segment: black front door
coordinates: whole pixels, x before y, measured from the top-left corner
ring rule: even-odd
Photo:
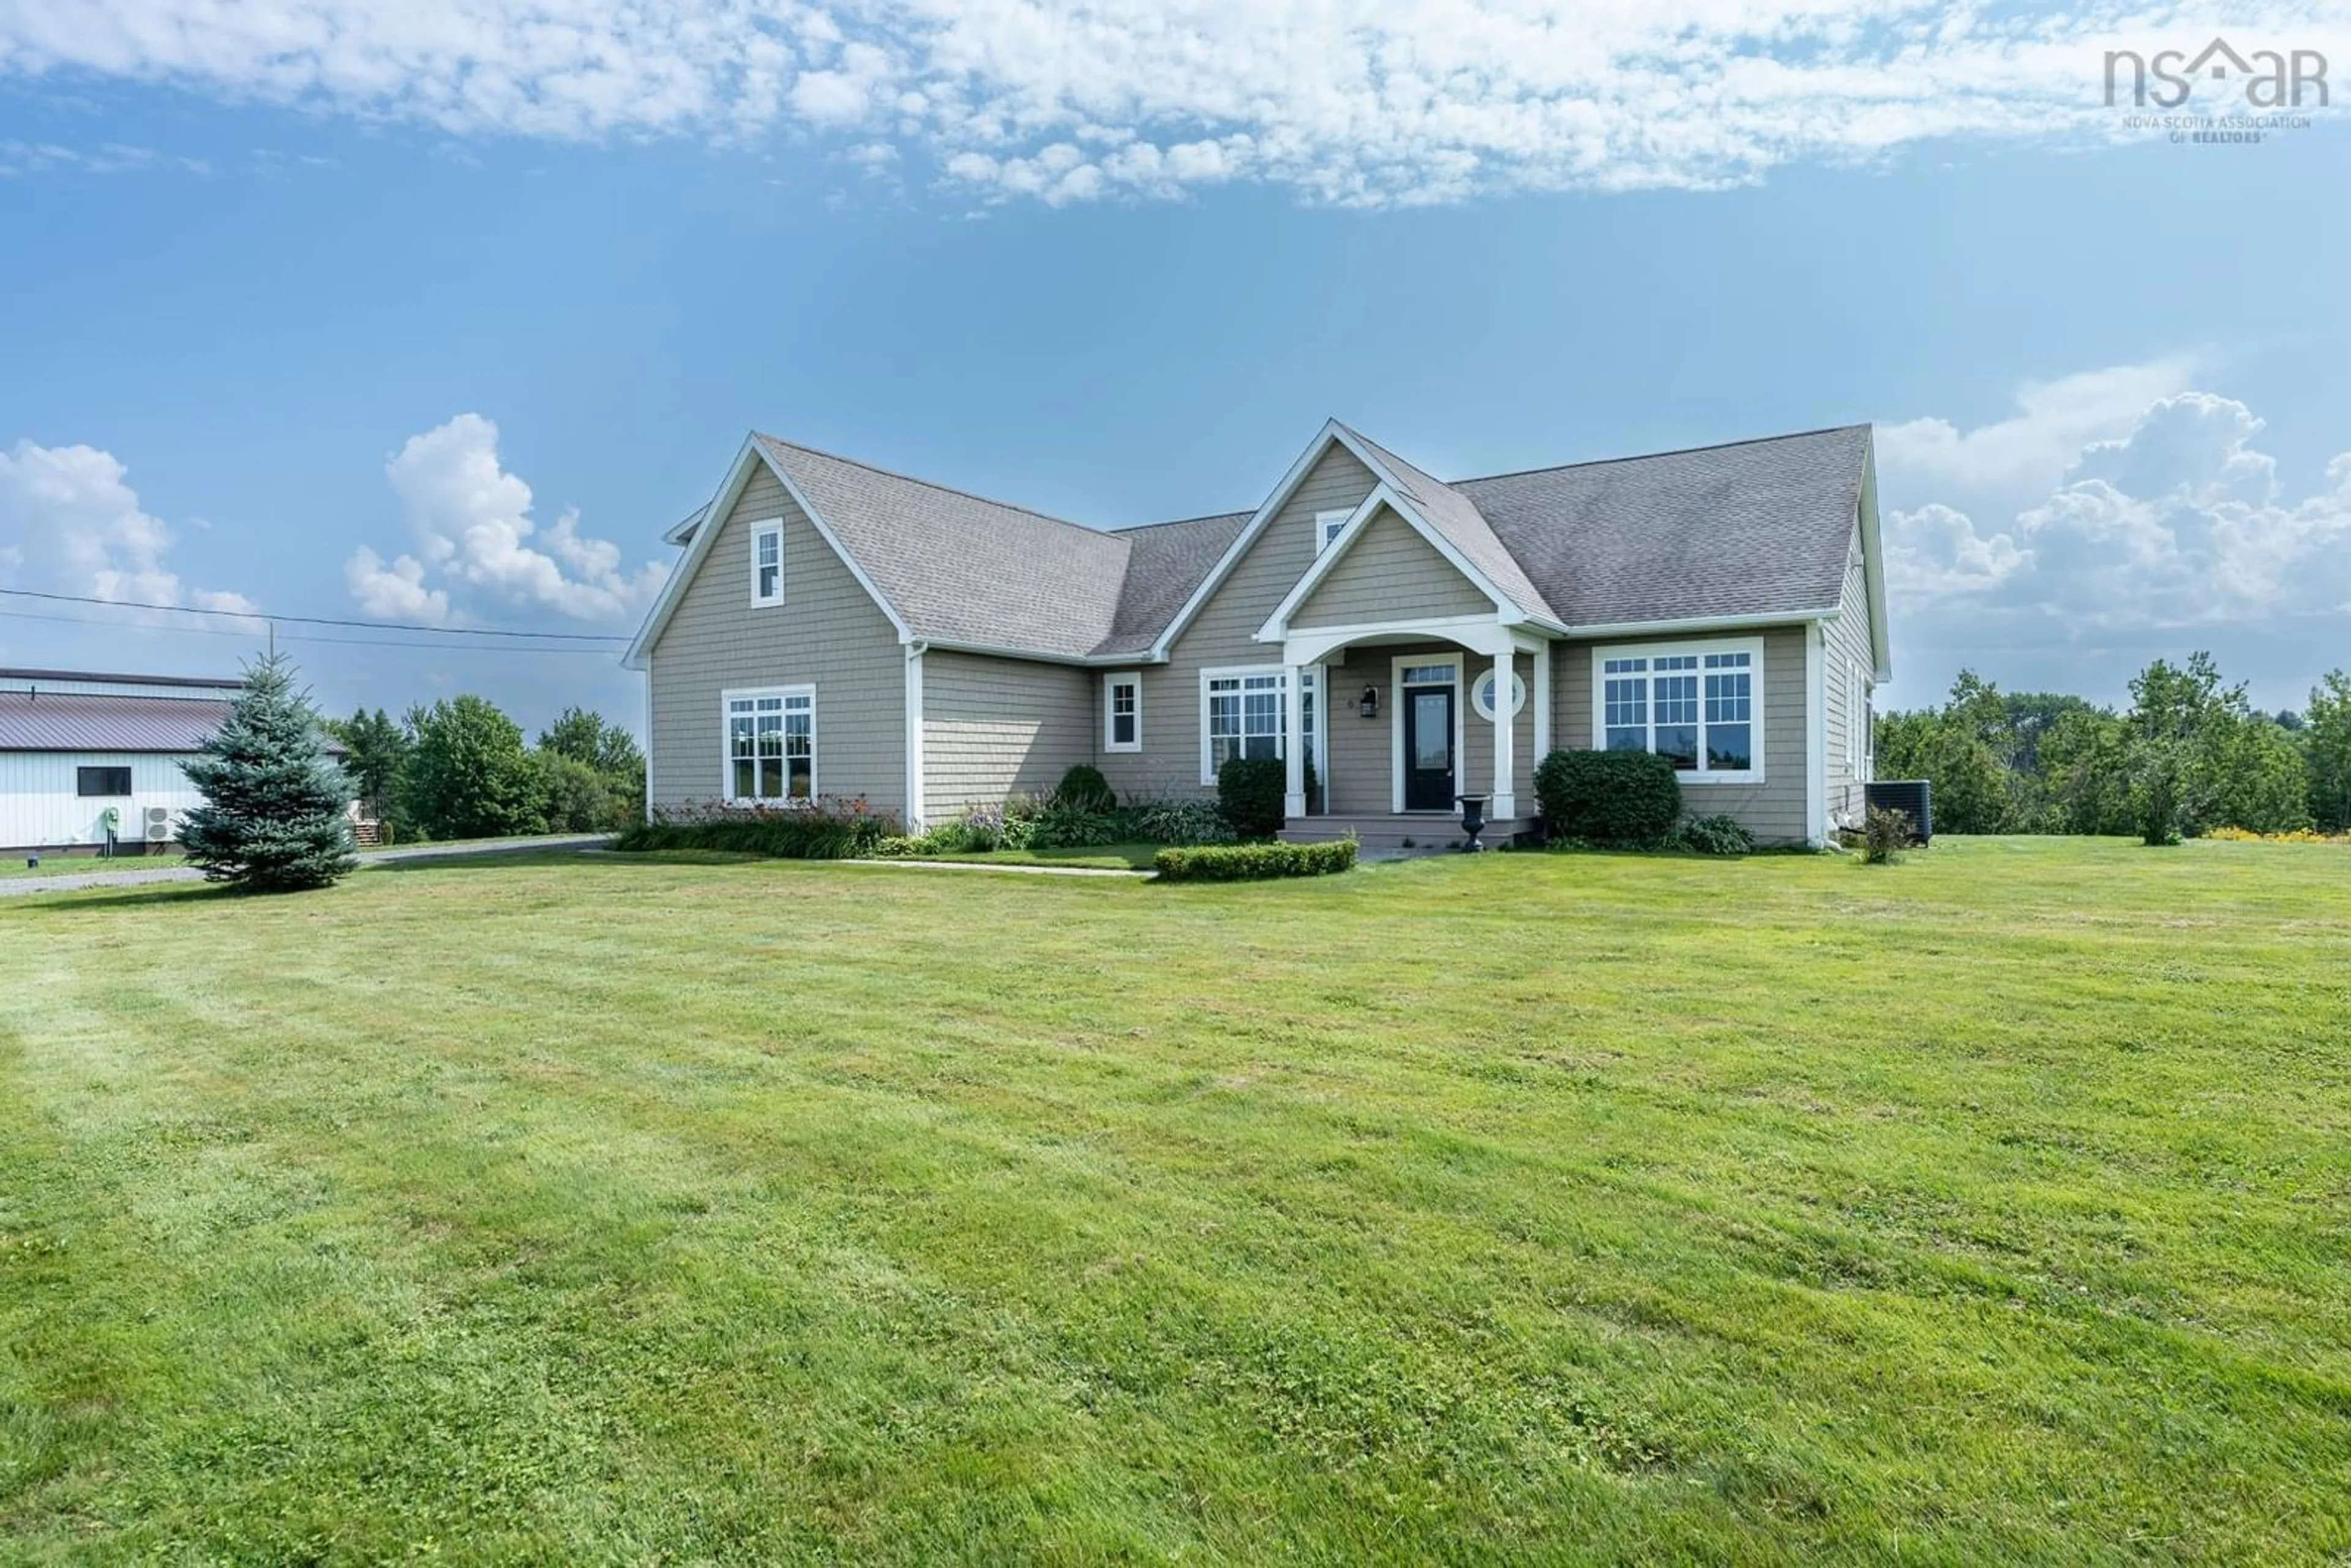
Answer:
[[[1456,796],[1454,747],[1456,689],[1448,686],[1405,686],[1404,693],[1404,806],[1406,810],[1451,810]]]

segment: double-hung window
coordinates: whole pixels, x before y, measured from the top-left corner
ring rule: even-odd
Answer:
[[[1142,748],[1140,724],[1140,674],[1134,672],[1119,672],[1104,676],[1104,726],[1103,747],[1106,752],[1139,752]]]
[[[1207,670],[1202,673],[1203,782],[1213,782],[1221,765],[1234,757],[1280,758],[1285,755],[1286,706],[1290,695],[1287,673],[1282,666]],[[1304,671],[1301,720],[1309,767],[1315,762],[1317,672]]]
[[[1695,782],[1760,782],[1763,776],[1760,702],[1763,652],[1760,638],[1729,642],[1604,648],[1594,650],[1595,744],[1604,748],[1649,751],[1665,758]]]
[[[779,605],[783,600],[782,525],[780,520],[754,524],[750,537],[750,559],[752,601],[755,606]]]
[[[729,800],[746,805],[812,801],[816,792],[816,758],[812,685],[726,692],[724,696],[726,790]]]

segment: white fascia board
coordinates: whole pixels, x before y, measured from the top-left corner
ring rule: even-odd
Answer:
[[[1882,684],[1891,679],[1893,674],[1875,467],[1874,430],[1866,452],[1857,510],[1862,539],[1866,601],[1868,604],[1874,682]]]
[[[1777,612],[1569,626],[1562,634],[1570,638],[1671,636],[1695,632],[1744,630],[1768,626],[1807,625],[1835,621],[1840,613],[1834,606],[1820,610],[1792,612]]]
[[[1258,641],[1280,641],[1288,635],[1288,621],[1336,567],[1340,559],[1368,529],[1371,521],[1383,506],[1393,511],[1466,580],[1489,599],[1502,622],[1516,624],[1531,619],[1428,522],[1400,491],[1383,480],[1359,505],[1330,545],[1318,553],[1305,572],[1256,634]]]
[[[1335,418],[1329,419],[1289,469],[1148,650],[1153,662],[1164,662],[1173,643],[1218,589],[1278,513],[1285,506],[1332,443],[1343,444],[1370,470],[1376,482],[1393,483],[1395,478],[1352,438]]]

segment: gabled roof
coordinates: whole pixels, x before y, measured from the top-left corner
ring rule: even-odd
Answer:
[[[1834,610],[1840,599],[1871,443],[1870,427],[1863,425],[1462,481],[1457,485],[1572,630],[1673,621],[1792,615]]]
[[[1542,593],[1493,532],[1475,504],[1459,490],[1437,479],[1359,433],[1348,431],[1375,458],[1397,489],[1416,507],[1421,517],[1525,614],[1557,624],[1560,620]]]
[[[1131,543],[1127,576],[1123,585],[1111,634],[1095,651],[1102,654],[1144,653],[1224,555],[1249,519],[1249,513],[1233,513],[1125,528],[1117,535]]]
[[[758,444],[785,473],[797,494],[835,535],[919,640],[1069,657],[1085,657],[1113,634],[1132,546],[1125,538],[763,435]]]
[[[1105,531],[755,433],[711,505],[669,531],[688,551],[627,658],[641,667],[716,532],[700,522],[726,515],[756,465],[770,468],[899,630],[900,639],[1086,664],[1159,657],[1333,442],[1346,444],[1442,551],[1527,621],[1577,633],[1677,622],[1809,617],[1836,611],[1856,516],[1868,537],[1870,428],[1856,426],[1447,483],[1332,420],[1258,509]],[[1873,612],[1873,639],[1884,666],[1883,615]]]

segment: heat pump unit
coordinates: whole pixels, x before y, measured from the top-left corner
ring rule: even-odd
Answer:
[[[1911,841],[1919,844],[1928,843],[1932,838],[1931,784],[1927,780],[1901,780],[1897,781],[1870,781],[1864,786],[1867,806],[1898,811],[1908,817],[1912,829]]]
[[[166,841],[171,832],[171,812],[168,808],[152,807],[145,810],[145,839],[150,841]]]

